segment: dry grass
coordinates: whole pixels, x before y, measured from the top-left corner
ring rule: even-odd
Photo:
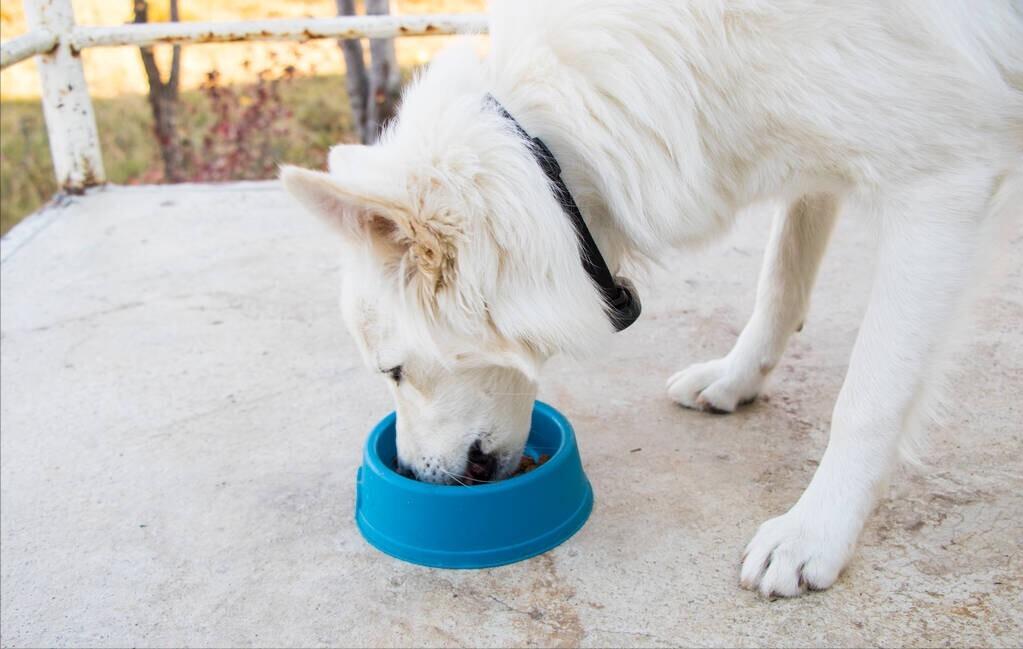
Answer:
[[[4,233],[19,221],[47,201],[56,190],[41,108],[37,100],[4,101],[0,113],[0,207],[0,233]],[[311,166],[323,166],[329,146],[350,138],[351,124],[343,76],[332,75],[310,78],[298,78],[282,83],[283,102],[293,115],[287,121],[288,135],[271,139],[272,157],[276,160]],[[142,181],[160,166],[159,152],[152,134],[152,118],[146,99],[136,94],[96,100],[95,107],[106,171],[110,182],[128,184]],[[182,127],[188,137],[200,140],[210,118],[206,100],[199,91],[189,91],[182,94],[182,104],[193,109]]]
[[[292,65],[299,76],[284,89],[284,102],[292,113],[288,136],[272,141],[273,156],[279,160],[314,166],[322,165],[328,147],[350,137],[350,120],[343,76],[343,57],[332,40],[301,44],[285,43],[216,44],[184,47],[182,61],[182,101],[195,108],[184,129],[198,138],[206,120],[203,98],[197,90],[210,70],[217,70],[224,83],[252,83],[253,70]],[[160,164],[149,108],[144,95],[147,87],[137,48],[103,48],[85,51],[83,62],[95,106],[107,177],[113,183],[135,183],[153,177]],[[38,102],[38,82],[34,62],[25,62],[0,72],[0,214],[0,235],[48,200],[56,189],[41,108]],[[214,3],[179,0],[183,20],[226,20],[335,15],[335,0],[224,0]],[[72,0],[77,20],[83,24],[116,24],[130,21],[132,0]],[[392,0],[396,14],[483,12],[484,0]],[[399,61],[407,68],[423,63],[450,39],[439,37],[397,39]],[[25,31],[22,3],[13,1],[0,6],[0,33],[5,40]],[[166,0],[151,0],[154,19],[166,19]],[[157,49],[158,58],[169,57],[169,47]]]

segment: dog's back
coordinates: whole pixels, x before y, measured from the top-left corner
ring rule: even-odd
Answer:
[[[617,226],[652,254],[666,242],[675,244],[709,239],[726,228],[737,208],[778,194],[791,199],[820,184],[878,195],[978,157],[995,167],[1011,169],[1023,153],[1023,16],[1014,0],[987,0],[965,3],[954,0],[879,0],[851,3],[838,0],[562,0],[507,0],[494,3],[492,56],[496,89],[565,156],[570,179],[584,196],[601,196],[585,205],[591,215],[609,211]],[[610,149],[629,161],[612,168],[606,164]],[[595,128],[582,129],[578,116],[592,117]]]

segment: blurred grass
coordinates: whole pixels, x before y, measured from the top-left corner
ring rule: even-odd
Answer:
[[[256,42],[202,45],[183,49],[182,78],[182,107],[179,125],[188,139],[200,142],[213,119],[205,97],[197,90],[212,67],[218,69],[224,84],[240,84],[252,78],[252,71],[292,64],[298,75],[281,88],[284,106],[292,111],[287,137],[273,137],[271,151],[278,160],[322,167],[329,146],[351,138],[350,118],[343,74],[343,59],[332,39],[301,44]],[[151,182],[160,177],[161,164],[145,92],[146,83],[136,47],[87,49],[82,58],[95,108],[107,177],[113,183]],[[0,235],[49,200],[56,190],[38,93],[38,75],[33,62],[26,62],[3,70],[0,78]],[[218,2],[180,1],[184,20],[223,20],[336,15],[335,0],[222,0]],[[119,24],[131,19],[131,0],[71,0],[79,24]],[[393,10],[400,14],[481,12],[485,0],[391,0]],[[399,61],[403,68],[425,63],[449,38],[434,36],[396,39]],[[0,31],[5,40],[25,32],[26,24],[21,2],[4,0],[0,9]],[[150,0],[152,20],[166,19],[168,0]],[[157,47],[157,57],[165,71],[171,48]]]
[[[38,100],[11,100],[0,103],[0,234],[5,233],[22,219],[48,201],[57,189],[52,166],[41,105]],[[329,147],[351,137],[351,119],[343,75],[299,77],[281,83],[282,104],[292,112],[287,136],[273,138],[271,150],[275,160],[314,167],[323,167]],[[161,168],[158,148],[152,128],[152,117],[146,98],[140,95],[123,95],[115,98],[95,99],[94,104],[107,178],[110,182],[124,184],[143,182]],[[212,118],[206,98],[197,90],[183,92],[180,125],[186,137],[201,138],[203,130]]]

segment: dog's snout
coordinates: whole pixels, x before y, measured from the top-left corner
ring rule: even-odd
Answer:
[[[487,482],[492,481],[496,473],[498,466],[498,460],[494,455],[487,453],[482,450],[480,441],[477,439],[469,449],[467,457],[466,472],[465,470],[466,477],[475,482]]]
[[[393,465],[395,472],[404,477],[412,479],[416,479],[415,475],[411,468],[402,462],[396,457],[394,460]]]

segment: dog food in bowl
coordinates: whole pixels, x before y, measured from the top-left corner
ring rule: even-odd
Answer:
[[[521,459],[517,470],[511,477],[522,475],[531,471],[542,465],[550,459],[550,456],[546,454],[539,455],[537,459],[535,459],[529,455],[524,454]]]

